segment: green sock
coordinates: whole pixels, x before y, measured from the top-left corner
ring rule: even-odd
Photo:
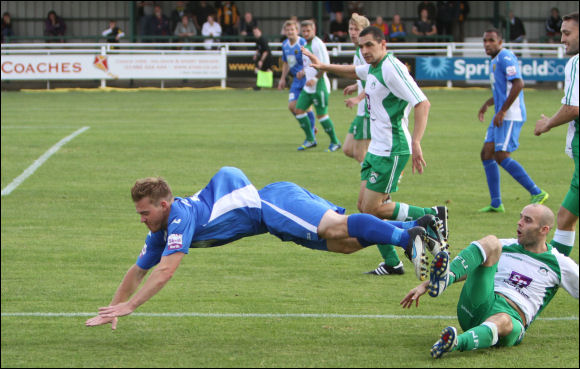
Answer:
[[[297,119],[301,127],[305,133],[306,135],[306,139],[311,142],[314,142],[315,140],[313,133],[311,128],[310,121],[307,114],[305,113],[306,114],[296,115],[296,119]]]
[[[483,250],[478,247],[477,245],[472,243],[466,248],[461,251],[455,259],[451,262],[450,266],[449,285],[461,277],[480,266],[484,261],[484,257],[482,254]]]
[[[395,202],[395,209],[391,218],[391,220],[405,221],[414,220],[419,218],[427,214],[437,215],[436,209],[428,208],[424,208],[406,204],[405,203]]]
[[[393,245],[379,244],[377,246],[384,260],[385,260],[385,265],[393,267],[399,264],[400,260],[394,246]]]
[[[494,335],[491,327],[486,324],[488,323],[484,323],[480,325],[468,330],[462,334],[458,335],[458,344],[453,350],[465,351],[477,349],[481,349],[490,347],[495,344],[494,339]]]
[[[339,140],[337,138],[332,120],[327,115],[327,117],[320,120],[320,122],[323,127],[325,131],[331,139],[331,143],[335,144],[339,144]]]

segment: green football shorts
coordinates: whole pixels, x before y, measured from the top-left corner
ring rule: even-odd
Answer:
[[[578,153],[573,154],[575,168],[573,176],[568,193],[566,195],[562,203],[562,207],[566,208],[569,211],[576,216],[579,216],[579,157]]]
[[[398,191],[398,180],[410,156],[411,155],[399,155],[388,157],[378,156],[367,152],[361,168],[361,181],[367,181],[366,186],[367,189],[380,193],[393,193]]]
[[[316,112],[317,116],[322,116],[328,114],[328,102],[329,94],[327,90],[325,85],[324,80],[320,80],[317,84],[316,93],[308,93],[303,89],[300,94],[295,108],[305,111],[307,111],[310,106],[314,105]]]
[[[490,316],[500,313],[506,313],[511,317],[513,328],[512,332],[504,337],[500,337],[497,344],[501,346],[513,346],[519,344],[523,339],[525,333],[525,329],[518,313],[502,296],[498,295],[494,292],[494,277],[497,271],[497,263],[491,267],[479,266],[469,275],[462,289],[459,301],[457,307],[457,317],[463,331],[466,331],[481,324]]]
[[[362,116],[357,115],[351,124],[348,132],[352,134],[355,140],[371,140],[370,125],[370,120],[368,115]]]

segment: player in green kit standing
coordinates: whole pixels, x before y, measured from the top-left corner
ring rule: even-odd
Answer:
[[[327,75],[323,72],[319,72],[315,69],[309,66],[310,62],[309,58],[304,58],[304,69],[306,76],[306,83],[298,99],[296,106],[296,117],[299,119],[307,119],[304,115],[310,106],[314,105],[317,117],[319,121],[330,138],[330,145],[326,151],[333,152],[341,148],[341,145],[336,135],[333,123],[328,113],[328,106],[330,90],[330,83]],[[322,60],[328,63],[330,60],[326,47],[322,40],[316,36],[316,30],[314,22],[307,20],[301,23],[301,27],[302,35],[307,42],[305,48]],[[303,145],[308,148],[310,144]]]
[[[427,214],[433,214],[443,222],[443,239],[448,240],[447,208],[443,206],[428,208],[414,206],[399,202],[387,202],[391,194],[398,190],[398,179],[410,157],[412,158],[412,172],[422,173],[425,164],[420,143],[426,128],[430,104],[409,73],[407,67],[386,50],[386,40],[381,30],[376,27],[366,27],[359,35],[359,46],[365,61],[369,64],[360,66],[325,64],[308,50],[303,49],[303,54],[311,59],[313,67],[319,70],[336,74],[344,77],[366,81],[365,88],[367,106],[370,112],[371,130],[371,141],[361,169],[361,184],[358,202],[360,212],[372,214],[383,219],[398,220],[417,219]],[[383,245],[379,248],[385,261],[376,269],[370,273],[380,275],[403,274],[403,265],[392,245]],[[412,137],[408,130],[408,113],[414,108],[414,128]]]
[[[571,56],[565,67],[565,95],[561,101],[562,105],[559,111],[553,116],[549,118],[543,115],[536,123],[535,132],[538,136],[549,131],[551,128],[568,123],[566,152],[574,161],[575,169],[569,190],[562,203],[557,216],[557,228],[550,243],[562,253],[569,256],[575,243],[575,230],[579,214],[579,85],[578,81],[579,77],[579,33],[578,12],[563,16],[563,22],[561,27],[562,35],[562,42],[566,47],[566,54]]]

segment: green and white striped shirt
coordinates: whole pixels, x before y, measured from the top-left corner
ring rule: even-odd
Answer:
[[[353,59],[353,65],[355,66],[368,65],[365,60],[362,56],[360,52],[360,47],[357,47]],[[360,116],[365,116],[366,114],[366,99],[359,102],[357,109],[357,115]],[[358,90],[358,95],[360,95],[364,90],[364,82],[365,81],[357,80]]]
[[[537,317],[553,298],[559,287],[563,287],[572,297],[579,299],[579,267],[572,259],[560,253],[548,243],[548,251],[540,254],[530,252],[518,243],[517,239],[499,239],[503,247],[494,281],[494,290],[509,298],[520,308],[525,315],[528,325]],[[478,241],[473,243],[478,245]]]
[[[578,81],[579,77],[579,55],[577,54],[568,60],[565,69],[565,95],[562,99],[561,103],[566,105],[579,107],[579,85]],[[573,158],[574,153],[577,157],[579,154],[579,118],[577,117],[569,123],[566,142],[566,153]]]
[[[375,67],[369,64],[356,67],[356,73],[359,79],[365,81],[365,89],[367,105],[370,112],[371,126],[371,141],[368,150],[371,154],[388,157],[394,155],[411,154],[411,137],[408,130],[408,116],[412,107],[427,99],[409,73],[407,67],[389,52]]]
[[[314,38],[305,45],[305,48],[312,52],[321,62],[326,64],[330,63],[330,58],[325,44],[319,37],[315,36]],[[326,72],[324,72],[321,78],[318,80],[317,85],[311,87],[306,85],[302,88],[309,94],[316,93],[318,84],[325,84],[328,93],[330,94],[331,91],[330,86],[330,82]],[[311,66],[311,60],[307,56],[303,55],[303,62],[306,79],[306,81],[315,78],[318,72],[316,69]]]

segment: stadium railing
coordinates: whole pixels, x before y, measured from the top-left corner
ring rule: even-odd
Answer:
[[[27,55],[32,57],[36,55],[77,55],[81,54],[102,55],[111,55],[150,54],[167,55],[182,54],[187,55],[224,53],[226,57],[233,56],[252,56],[255,52],[255,42],[225,42],[217,41],[211,44],[211,50],[206,50],[207,43],[201,42],[126,43],[14,43],[1,45],[1,55]],[[419,43],[388,43],[388,50],[396,55],[411,56],[475,57],[486,57],[481,43],[429,42]],[[539,43],[503,43],[505,47],[524,57],[539,57],[564,58],[565,53],[564,46],[559,44]],[[331,56],[353,56],[356,47],[351,43],[331,43],[325,43]],[[281,42],[269,42],[273,56],[281,56]],[[226,87],[226,78],[221,78],[221,87]],[[106,87],[106,79],[101,79],[101,86]],[[452,87],[452,81],[447,81],[447,86]],[[336,80],[333,80],[333,89],[336,89]],[[51,82],[47,80],[48,89]],[[161,80],[161,88],[165,81]]]

